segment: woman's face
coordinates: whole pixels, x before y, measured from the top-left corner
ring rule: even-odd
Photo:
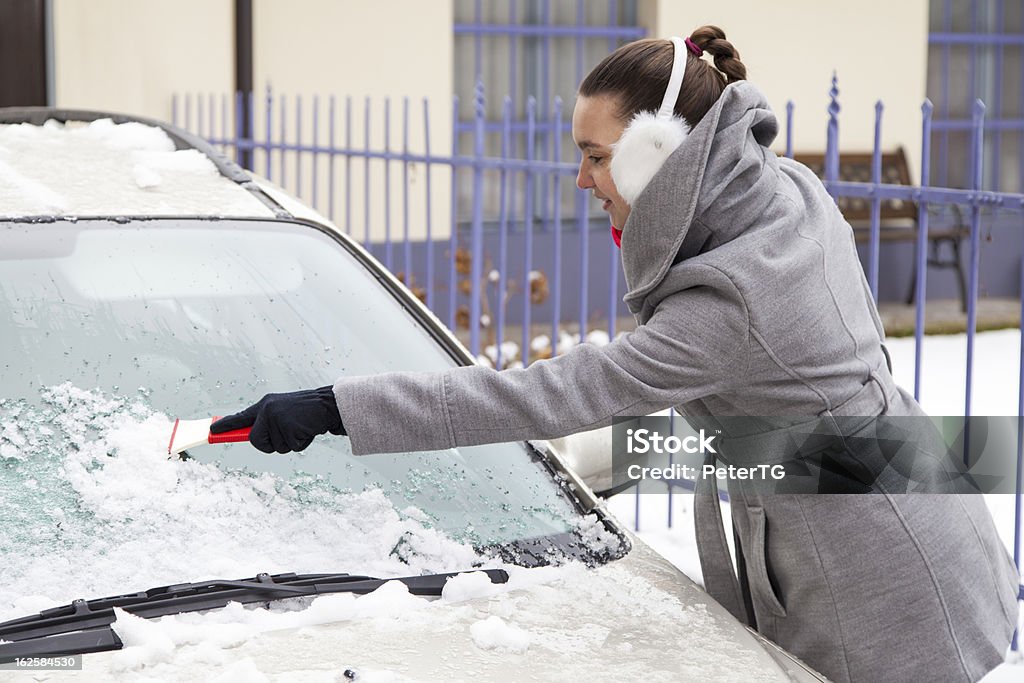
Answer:
[[[609,214],[614,227],[622,230],[631,208],[620,196],[611,177],[610,168],[613,144],[618,140],[626,126],[615,116],[618,110],[616,97],[607,95],[597,95],[592,97],[581,96],[577,98],[572,120],[572,132],[574,141],[582,153],[576,186],[584,190],[591,190],[595,197],[603,201],[602,208]]]

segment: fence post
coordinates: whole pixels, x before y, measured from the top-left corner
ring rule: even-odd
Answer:
[[[411,290],[414,284],[413,279],[412,247],[410,236],[409,187],[409,99],[406,95],[403,99],[403,106],[402,123],[403,127],[402,140],[402,155],[403,217],[403,268],[406,275],[406,284]]]
[[[486,118],[484,86],[482,81],[477,81],[474,106],[474,153],[473,176],[471,254],[470,272],[471,286],[470,319],[470,350],[475,358],[480,352],[481,286],[483,251],[483,168]]]
[[[286,95],[282,92],[279,96],[279,140],[278,144],[279,154],[279,170],[280,178],[278,183],[281,187],[286,189],[286,180],[287,174],[286,170],[287,146],[287,110]]]
[[[243,167],[250,170],[255,170],[255,96],[253,91],[249,90],[246,95],[247,110],[246,113],[246,153],[245,158],[248,163]]]
[[[533,202],[534,198],[533,167],[535,146],[537,106],[535,97],[531,96],[527,100],[526,167],[524,174],[524,228],[523,237],[524,241],[523,276],[522,284],[523,288],[522,336],[524,365],[529,364],[529,354],[531,350],[531,286],[533,227]]]
[[[301,200],[302,198],[302,154],[301,150],[302,144],[302,94],[296,94],[296,106],[295,110],[296,124],[295,148],[296,174],[296,185],[295,196]]]
[[[390,97],[386,97],[384,101],[384,151],[385,155],[383,160],[384,166],[384,212],[385,234],[385,266],[390,271],[394,273],[393,246],[391,231],[391,186],[390,173],[391,167],[390,150]]]
[[[914,398],[920,403],[921,370],[925,319],[927,268],[927,257],[929,218],[927,201],[922,198],[918,205],[918,232],[916,244],[915,289],[916,294],[915,327]],[[933,105],[927,98],[922,105],[922,132],[921,179],[920,186],[923,193],[930,184],[931,129]]]
[[[875,106],[874,139],[871,176],[872,184],[871,191],[872,195],[870,221],[869,242],[869,287],[877,304],[878,298],[878,285],[880,229],[880,221],[881,199],[879,195],[881,180],[881,125],[883,109],[883,104],[880,99]]]
[[[332,221],[336,221],[335,204],[335,179],[337,148],[335,143],[336,111],[336,97],[332,94],[329,99],[329,135],[328,180],[328,215]]]
[[[457,329],[456,322],[456,296],[457,292],[456,267],[458,246],[457,229],[457,212],[458,200],[457,189],[459,134],[459,97],[454,95],[452,113],[452,145],[450,202],[451,218],[449,246],[449,276],[448,280],[449,292],[449,304],[448,327],[453,331]]]
[[[833,72],[832,83],[829,93],[830,97],[830,102],[827,109],[829,116],[827,131],[825,166],[825,179],[827,183],[833,183],[839,179],[838,119],[838,115],[841,109],[837,99],[839,92],[836,72]],[[835,197],[834,191],[830,187],[829,192]]]
[[[366,96],[364,103],[364,149],[366,153],[364,157],[364,236],[363,245],[369,252],[370,246],[370,160],[371,102],[369,96]]]
[[[433,294],[434,286],[433,280],[434,276],[434,256],[432,232],[431,174],[432,176],[430,140],[429,105],[426,96],[423,100],[424,141],[425,172],[426,248],[426,266],[425,270],[426,284],[426,305],[433,310],[435,303]]]
[[[977,304],[979,280],[980,226],[982,171],[985,105],[981,100],[975,100],[972,113],[972,156],[971,160],[973,200],[971,205],[970,266],[967,320],[967,353],[965,403],[965,436],[964,456],[966,465],[969,457],[968,441],[969,437],[969,419],[971,412],[971,397],[973,366],[973,356],[977,318]]]
[[[345,159],[345,232],[348,236],[352,237],[352,203],[351,199],[353,150],[352,143],[352,96],[346,96],[345,107],[345,148],[347,152]]]
[[[227,93],[221,93],[220,104],[220,133],[219,137],[222,145],[222,151],[227,157],[227,149],[230,139],[228,135],[227,117],[228,105],[228,97]]]
[[[554,130],[549,129],[550,138],[552,149],[552,159],[554,166],[551,172],[551,188],[554,238],[553,259],[552,308],[552,357],[558,354],[558,343],[560,338],[561,298],[562,240],[562,230],[560,184],[561,175],[557,167],[560,162],[560,139],[562,116],[562,102],[560,97],[555,97],[553,105],[553,115],[549,122],[549,126],[553,126]]]
[[[266,109],[265,114],[265,174],[268,181],[272,181],[272,165],[271,160],[272,144],[271,140],[272,136],[272,124],[273,98],[271,86],[268,82],[266,86],[265,105]]]
[[[234,133],[233,137],[235,157],[235,162],[241,165],[243,160],[242,151],[242,141],[244,137],[243,127],[242,94],[239,90],[234,93]]]
[[[507,286],[508,213],[508,184],[509,180],[508,163],[510,151],[512,110],[512,98],[506,95],[503,101],[501,144],[501,160],[499,198],[499,261],[494,282],[496,289],[496,345],[495,368],[502,369],[504,361],[503,346],[505,329],[506,307],[505,291]],[[488,282],[492,281],[489,273]]]
[[[314,94],[312,100],[312,158],[311,181],[312,185],[311,192],[311,201],[313,208],[320,212],[321,209],[318,200],[318,160],[320,152],[319,141],[319,114],[320,106],[318,94]]]

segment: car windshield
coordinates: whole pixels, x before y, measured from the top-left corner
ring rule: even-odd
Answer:
[[[366,573],[457,570],[477,561],[480,548],[517,548],[519,559],[533,565],[567,553],[590,560],[617,553],[619,539],[592,515],[583,516],[538,457],[520,442],[437,451],[353,457],[347,437],[324,436],[299,455],[262,454],[246,443],[195,448],[184,462],[165,457],[171,421],[234,412],[268,393],[323,386],[342,376],[445,369],[458,363],[423,324],[421,316],[402,304],[373,272],[329,234],[299,223],[250,220],[82,220],[39,223],[0,222],[0,566],[6,567],[0,613],[33,589],[51,601],[67,601],[66,592],[39,590],[39,583],[60,584],[86,574],[108,575],[117,587],[270,571],[362,571]]]

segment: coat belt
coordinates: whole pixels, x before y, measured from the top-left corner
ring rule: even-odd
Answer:
[[[723,450],[731,464],[741,464],[756,460],[756,464],[773,464],[772,460],[792,460],[795,455],[809,455],[834,445],[835,441],[858,431],[878,416],[887,412],[894,389],[891,379],[887,383],[879,371],[875,371],[856,394],[838,406],[822,412],[814,418],[778,429],[724,441]],[[694,514],[697,547],[706,591],[742,623],[755,627],[745,605],[744,592],[740,585],[729,554],[719,500],[717,477],[699,477],[695,489]],[[716,457],[712,452],[705,455],[704,465],[714,465]]]

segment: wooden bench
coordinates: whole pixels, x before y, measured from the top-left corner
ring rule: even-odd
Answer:
[[[929,253],[926,262],[929,267],[956,270],[962,311],[966,311],[967,293],[966,281],[960,259],[960,243],[971,234],[959,206],[953,205],[953,226],[928,226]],[[879,242],[917,242],[919,209],[917,202],[897,199],[883,199],[880,204]],[[869,243],[870,236],[872,199],[868,198],[838,197],[837,204],[844,216],[853,228],[856,242]],[[872,182],[873,155],[870,151],[840,154],[839,180],[867,183]],[[881,156],[881,183],[913,186],[904,148],[900,147],[892,152],[883,152]],[[824,180],[824,154],[820,153],[794,154],[794,159],[804,164]],[[906,303],[913,303],[915,295],[917,262],[915,257],[912,271],[913,275]],[[948,245],[948,251],[942,248],[942,244]]]

